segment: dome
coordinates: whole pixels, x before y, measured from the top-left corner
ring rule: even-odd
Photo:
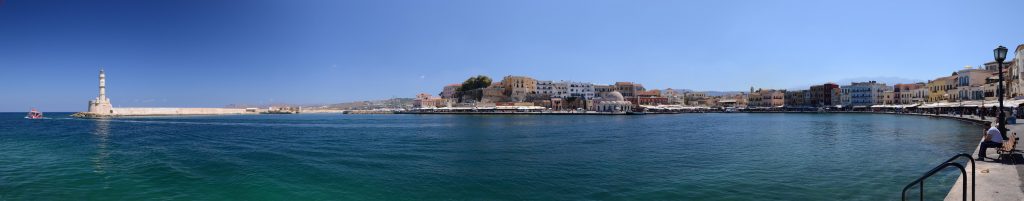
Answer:
[[[613,91],[608,93],[604,96],[605,101],[624,101],[623,95],[619,92],[617,91]]]

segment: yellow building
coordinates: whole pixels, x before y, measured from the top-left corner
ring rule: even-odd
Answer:
[[[928,102],[936,102],[947,101],[949,97],[948,96],[947,91],[955,88],[957,79],[956,74],[950,76],[940,77],[934,80],[929,81],[926,85],[929,92],[928,95]]]
[[[781,107],[785,105],[785,90],[765,89],[757,89],[755,92],[752,87],[750,95],[748,95],[748,100],[747,104],[749,108],[758,108]]]
[[[630,82],[616,82],[614,85],[614,90],[619,91],[624,97],[629,98],[636,96],[636,92],[642,91],[646,91],[642,84]]]
[[[505,90],[505,95],[512,99],[512,101],[519,102],[526,100],[527,96],[536,92],[537,80],[529,77],[523,76],[513,76],[505,76],[501,82]]]

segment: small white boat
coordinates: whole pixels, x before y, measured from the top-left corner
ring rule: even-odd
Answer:
[[[42,112],[40,112],[34,108],[32,108],[30,112],[24,117],[27,119],[42,119],[44,118]]]

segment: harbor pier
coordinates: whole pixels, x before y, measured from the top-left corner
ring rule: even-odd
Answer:
[[[105,86],[106,76],[104,70],[100,68],[99,75],[99,95],[94,99],[89,101],[88,111],[73,114],[72,117],[87,118],[97,118],[123,116],[159,116],[182,115],[220,115],[243,114],[257,114],[260,112],[254,109],[232,108],[159,108],[113,107],[112,103],[106,95],[106,84]]]

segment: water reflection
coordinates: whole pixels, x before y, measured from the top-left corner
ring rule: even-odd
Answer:
[[[106,174],[107,171],[110,153],[108,146],[109,137],[110,131],[110,120],[95,120],[95,128],[92,134],[96,140],[97,144],[96,149],[96,155],[92,158],[93,168],[95,173],[99,175],[105,180],[110,177]],[[104,182],[105,188],[109,188],[108,183]]]

